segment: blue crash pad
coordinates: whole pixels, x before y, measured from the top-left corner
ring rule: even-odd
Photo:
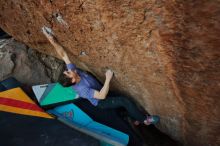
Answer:
[[[85,132],[85,131],[98,135],[103,139],[107,141],[104,141],[110,144],[113,143],[117,143],[120,145],[127,145],[129,140],[129,136],[128,135],[124,133],[114,129],[107,126],[94,121],[85,113],[75,105],[73,103],[65,105],[61,106],[60,106],[48,111],[49,113],[53,114],[62,119],[62,121],[64,121],[68,123],[68,125],[72,125],[79,128]]]

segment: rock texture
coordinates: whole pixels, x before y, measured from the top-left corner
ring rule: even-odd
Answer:
[[[0,39],[0,81],[12,76],[14,77],[25,85],[24,87],[28,93],[30,85],[43,84],[53,82],[58,82],[62,80],[64,76],[63,77],[62,73],[65,68],[64,63],[57,59],[51,56],[46,55],[39,52],[28,47],[22,43],[14,40],[15,39]],[[121,117],[125,120],[124,124],[130,123],[131,128],[135,131],[130,131],[124,127],[122,130],[127,130],[128,133],[134,135],[130,135],[129,146],[139,145],[142,143],[139,141],[142,140],[144,146],[156,146],[160,145],[165,146],[175,145],[176,146],[180,144],[169,137],[165,134],[160,132],[159,130],[154,127],[149,126],[149,127],[144,126],[135,127],[130,119],[125,115]],[[89,136],[86,136],[78,131],[74,131],[79,134],[72,136],[75,137],[75,140],[78,140],[80,146],[83,145],[99,145],[97,140],[94,139]],[[86,112],[89,116],[90,115],[95,121],[98,116],[98,119],[100,123],[106,124],[106,120],[107,116],[101,116],[102,112],[94,112],[94,109],[82,107],[82,110]],[[112,126],[116,129],[122,124],[119,118],[121,118],[112,113],[113,111],[104,112],[111,117],[107,119],[108,123],[112,116],[116,116],[110,122],[115,124],[107,126],[113,127]],[[140,139],[134,139],[136,133]],[[77,104],[87,104],[82,101]],[[93,114],[92,114],[86,110],[92,110]],[[94,117],[93,113],[99,114]],[[137,144],[133,144],[138,141],[140,142]],[[120,122],[120,125],[114,126]],[[160,139],[160,141],[157,140]]]
[[[157,114],[161,116],[161,121],[158,128],[186,145],[203,146],[210,145],[215,146],[220,145],[220,102],[218,98],[220,94],[220,52],[219,48],[220,44],[220,2],[217,0],[208,1],[204,0],[187,0],[183,1],[179,0],[126,0],[122,1],[116,0],[112,1],[96,0],[73,0],[69,1],[47,0],[34,1],[34,0],[25,1],[17,0],[0,0],[0,27],[16,39],[23,42],[33,48],[51,55],[57,56],[53,48],[44,37],[41,32],[41,27],[44,26],[52,27],[59,42],[64,46],[71,57],[72,61],[81,67],[92,72],[102,80],[104,79],[104,72],[106,68],[110,68],[115,72],[115,76],[112,88],[119,90],[130,95],[139,103],[151,114]],[[13,69],[13,61],[11,65]]]
[[[49,83],[52,82],[57,81],[64,68],[64,63],[57,59],[41,53],[39,53],[35,50],[29,48],[23,44],[16,41],[12,39],[3,39],[1,40],[0,41],[0,69],[1,67],[0,74],[0,80],[3,80],[11,76],[15,77],[16,79],[25,84],[32,85]]]

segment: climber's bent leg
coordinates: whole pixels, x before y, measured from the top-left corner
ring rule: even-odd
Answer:
[[[146,119],[146,115],[142,113],[134,103],[130,100],[128,98],[119,96],[120,97],[107,97],[106,99],[102,100],[100,100],[97,106],[98,108],[107,109],[112,109],[122,107],[126,109],[130,117],[132,117],[132,118],[141,122],[142,122]]]

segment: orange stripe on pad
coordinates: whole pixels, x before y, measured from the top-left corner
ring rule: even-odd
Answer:
[[[22,102],[35,103],[29,98],[31,97],[27,96],[25,92],[20,88],[12,88],[14,89],[5,90],[7,91],[0,92],[0,96],[3,97],[17,100],[24,101]]]
[[[1,92],[0,93],[1,100],[0,105],[0,111],[2,111],[14,113],[26,115],[41,117],[48,118],[54,118],[48,114],[41,109],[35,102],[30,99],[21,88],[14,88],[12,89]],[[34,108],[33,109],[28,105],[34,106]],[[34,110],[37,109],[39,110]]]
[[[18,108],[5,105],[0,105],[0,111],[3,111],[13,113],[25,115],[34,116],[46,118],[53,119],[53,117],[48,114],[44,112],[33,111],[25,109]]]

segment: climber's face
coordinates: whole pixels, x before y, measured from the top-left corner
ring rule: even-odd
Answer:
[[[70,78],[72,83],[75,83],[79,81],[80,80],[80,76],[78,75],[76,71],[71,71],[70,70],[62,72],[65,74],[67,78]]]

